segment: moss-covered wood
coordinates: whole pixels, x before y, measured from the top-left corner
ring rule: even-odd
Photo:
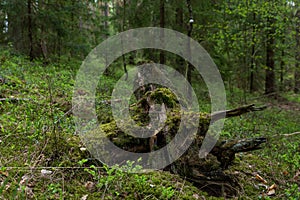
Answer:
[[[202,181],[224,181],[228,184],[234,184],[234,180],[229,176],[222,172],[231,165],[236,153],[259,149],[261,144],[266,142],[266,138],[258,138],[239,140],[218,141],[215,146],[205,159],[199,158],[199,151],[211,120],[214,122],[220,119],[220,116],[232,117],[241,115],[250,112],[263,110],[265,107],[258,108],[253,105],[249,105],[234,109],[211,114],[205,113],[197,113],[191,112],[186,114],[190,118],[198,117],[199,121],[198,130],[195,139],[184,154],[172,164],[165,169],[199,183],[206,183]],[[130,107],[131,116],[136,123],[144,126],[149,123],[149,111],[153,104],[164,104],[166,108],[166,120],[164,126],[159,132],[155,133],[149,138],[136,138],[126,134],[118,128],[115,121],[101,125],[101,129],[104,131],[106,136],[117,146],[127,151],[143,153],[157,150],[168,144],[174,137],[177,133],[182,113],[175,95],[169,90],[165,88],[159,88],[155,90],[147,92],[138,102]],[[124,127],[130,129],[124,120]],[[192,126],[197,126],[197,124],[192,124]],[[121,155],[113,155],[116,156],[123,156]]]

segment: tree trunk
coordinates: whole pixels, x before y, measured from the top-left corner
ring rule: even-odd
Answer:
[[[283,91],[284,89],[283,83],[284,79],[284,72],[285,60],[284,62],[285,54],[285,49],[283,49],[281,50],[281,54],[280,69],[280,91]],[[282,44],[285,44],[285,38],[282,39]]]
[[[295,67],[294,82],[295,80],[294,92],[298,94],[300,93],[300,9],[298,9],[296,14],[296,18],[297,22],[296,23],[296,56],[295,54],[296,62]]]
[[[269,30],[267,32],[267,38],[266,55],[267,53],[266,64],[267,68],[266,69],[265,90],[265,94],[270,94],[275,92],[275,67],[274,54],[274,45],[275,41],[274,36],[275,31],[273,27],[271,26],[274,24],[274,20],[273,19],[269,19],[268,22],[269,26]]]
[[[124,72],[126,76],[125,79],[126,81],[128,77],[127,67],[126,64],[126,60],[124,52],[123,40],[122,36],[121,38],[122,58]],[[123,32],[125,30],[126,16],[126,0],[123,0],[123,17],[121,31]]]
[[[251,57],[250,74],[250,91],[251,93],[255,91],[254,82],[255,63],[255,46],[256,42],[255,41],[256,29],[254,24],[253,23],[252,30],[252,36],[251,53]],[[255,23],[256,19],[256,15],[257,14],[253,13],[253,20]]]
[[[40,44],[40,49],[42,54],[46,64],[47,62],[48,64],[48,51],[47,42],[45,38],[46,38],[45,24],[40,24],[41,28],[39,29],[41,29]],[[39,3],[39,9],[44,11],[45,9],[44,0],[40,0]],[[73,18],[72,20],[74,20]]]
[[[28,31],[29,47],[29,56],[31,62],[34,58],[33,45],[33,40],[32,19],[32,4],[31,0],[28,0],[27,3],[28,24]]]
[[[104,4],[105,9],[104,12],[105,20],[104,25],[105,31],[109,32],[108,31],[108,21],[109,11],[109,7],[107,1],[105,1]]]
[[[180,32],[183,32],[184,25],[183,16],[183,9],[180,3],[179,2],[175,2],[179,4],[177,8],[176,9],[176,17],[175,15],[176,21],[176,28],[177,26],[176,30]],[[175,65],[177,68],[176,70],[182,74],[184,75],[184,69],[185,63],[184,59],[178,56],[176,58]]]
[[[160,27],[163,28],[165,27],[165,3],[164,1],[166,0],[160,0]],[[165,64],[166,60],[165,59],[165,54],[163,50],[161,50],[160,53],[160,64]],[[163,42],[164,40],[164,31],[161,31],[160,36],[162,40]],[[162,45],[164,45],[163,43]]]
[[[187,51],[189,52],[188,55],[192,55],[191,54],[190,39],[192,35],[193,25],[194,22],[192,9],[191,5],[191,1],[189,0],[187,0],[187,4],[189,13],[189,19],[188,32],[187,34],[189,38],[188,40],[188,44]],[[186,74],[187,80],[192,86],[192,67],[193,67],[191,63],[189,61],[187,64],[187,70]],[[192,92],[190,87],[187,88],[189,97],[193,96],[192,95]]]

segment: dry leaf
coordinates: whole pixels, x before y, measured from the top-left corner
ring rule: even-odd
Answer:
[[[4,175],[4,176],[8,177],[9,175],[7,171],[0,171],[0,175]]]
[[[81,146],[80,151],[86,151],[87,149],[83,147],[82,148]]]
[[[80,200],[87,200],[88,194],[83,196],[82,196]]]
[[[44,177],[52,174],[53,172],[49,170],[42,169],[41,172],[42,176]]]
[[[197,194],[193,194],[193,198],[198,199],[199,199],[199,195]]]
[[[275,195],[275,189],[272,189],[268,191],[267,194],[269,196]]]
[[[89,181],[85,183],[85,187],[88,191],[92,192],[95,188],[95,183],[90,181]]]
[[[21,185],[24,185],[27,181],[28,179],[29,181],[29,176],[25,174],[26,175],[22,176],[22,178],[20,182]]]
[[[278,185],[274,184],[272,185],[267,189],[269,190],[276,189],[278,187],[276,186]]]
[[[267,195],[270,196],[275,195],[275,190],[277,187],[277,185],[276,184],[272,184],[267,190]]]
[[[298,170],[294,176],[293,178],[294,180],[298,180],[300,175],[300,170]]]
[[[11,186],[11,184],[9,183],[5,185],[5,191],[7,191]]]
[[[256,179],[266,184],[267,184],[267,181],[258,174],[256,174],[255,177]]]
[[[31,199],[32,198],[34,197],[34,192],[33,194],[32,188],[26,186],[25,191],[27,197]]]
[[[286,176],[289,175],[289,172],[285,170],[286,171],[281,172],[284,173],[282,174]]]

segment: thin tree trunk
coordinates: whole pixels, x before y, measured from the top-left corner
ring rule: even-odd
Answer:
[[[255,91],[254,82],[255,63],[255,39],[256,29],[254,24],[253,23],[252,30],[252,36],[251,53],[251,57],[250,74],[250,91],[251,93]],[[255,23],[256,19],[256,15],[257,14],[253,13],[253,20]]]
[[[28,30],[29,46],[29,50],[30,48],[29,53],[30,60],[31,62],[34,58],[33,49],[33,41],[32,24],[32,4],[31,0],[28,0],[27,3],[28,24]]]
[[[274,22],[274,20],[273,19],[269,19],[269,26],[270,30],[267,31],[267,38],[268,36],[266,51],[267,55],[266,62],[267,67],[266,70],[265,89],[265,94],[270,94],[275,92],[275,73],[274,48],[274,42],[275,44],[274,35],[275,31],[273,27],[272,26]]]
[[[178,1],[179,6],[178,4],[178,7],[176,9],[176,14],[175,19],[176,17],[176,26],[177,31],[182,32],[183,30],[184,25],[183,14],[183,10],[182,6],[181,6]],[[178,56],[177,55],[176,60],[175,66],[178,66],[177,71],[178,71],[182,74],[184,74],[184,67],[185,63],[184,59]]]
[[[45,38],[46,33],[45,28],[45,24],[42,23],[40,26],[41,26],[40,47],[41,52],[46,63],[49,61],[47,61],[48,59],[48,53],[47,42]],[[45,9],[44,0],[40,0],[39,3],[39,9],[44,11]]]
[[[300,10],[299,8],[296,14],[296,21],[297,19],[296,28],[296,56],[295,54],[296,62],[295,67],[294,82],[295,80],[294,92],[298,94],[300,93]]]
[[[175,18],[176,16],[176,21],[177,31],[180,31],[181,32],[183,28],[184,24],[183,17],[183,8],[179,5],[180,6],[176,8],[176,13]]]
[[[193,24],[194,22],[192,9],[191,5],[191,1],[189,0],[187,0],[187,4],[189,13],[189,19],[188,34],[187,34],[189,38],[188,41],[188,45],[187,49],[189,53],[187,54],[190,55],[191,55],[190,40],[191,35],[192,37]],[[187,76],[187,80],[191,85],[192,83],[192,64],[189,62],[188,61],[187,68],[187,73],[186,78]],[[188,88],[188,94],[190,98],[192,96],[192,92],[190,88]]]
[[[164,1],[166,0],[160,0],[160,27],[163,28],[165,27],[165,3]],[[165,64],[166,60],[165,62],[165,54],[161,49],[160,54],[160,64]],[[161,31],[160,36],[163,41],[164,39],[164,31]]]
[[[122,55],[123,67],[123,68],[126,75],[125,81],[126,79],[127,81],[128,75],[126,63],[126,60],[125,55],[123,51],[124,51],[123,46],[123,39],[121,36]],[[126,18],[126,0],[123,0],[123,17],[121,31],[123,32],[125,28]]]
[[[108,31],[108,23],[109,9],[108,3],[105,1],[104,4],[105,9],[104,12],[105,19],[104,26],[105,30]]]
[[[285,54],[285,49],[282,49],[281,51],[281,55],[280,70],[280,90],[283,91],[284,87],[283,88],[284,74],[284,68],[285,64],[284,60]],[[282,43],[283,44],[285,44],[285,38],[283,38]]]

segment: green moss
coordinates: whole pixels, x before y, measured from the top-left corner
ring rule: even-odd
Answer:
[[[70,110],[75,71],[68,66],[43,66],[36,62],[30,62],[17,57],[13,59],[8,58],[0,67],[2,75],[9,79],[9,83],[0,86],[1,97],[31,98],[31,101],[9,102],[0,102],[0,144],[1,148],[0,173],[0,199],[30,199],[27,191],[32,190],[34,199],[81,199],[84,195],[88,195],[88,199],[207,199],[223,199],[225,198],[210,197],[188,181],[192,181],[164,171],[157,171],[146,174],[130,174],[115,172],[109,175],[108,171],[87,152],[81,150],[82,144],[81,139],[74,135],[75,130],[71,115],[65,113]],[[299,168],[299,135],[290,137],[274,137],[263,150],[248,154],[237,155],[236,163],[224,172],[233,177],[242,189],[238,193],[236,198],[243,199],[257,199],[265,192],[265,188],[260,186],[261,182],[255,179],[254,173],[259,174],[268,181],[267,186],[277,183],[276,196],[271,199],[297,198],[298,186],[293,178]],[[234,138],[265,135],[271,138],[276,134],[289,133],[299,131],[299,113],[296,109],[286,110],[286,106],[278,108],[274,106],[260,114],[251,114],[238,118],[227,119],[224,129]],[[167,120],[166,125],[171,136],[169,140],[176,134],[182,115],[178,102],[181,97],[177,97],[169,90],[165,88],[160,88],[152,92],[148,92],[146,96],[130,107],[133,119],[140,125],[146,125],[149,121],[149,113],[144,111],[150,103],[155,104],[165,104],[167,108]],[[126,135],[118,129],[116,123],[112,121],[111,110],[108,105],[102,105],[97,109],[107,115],[99,115],[99,121],[103,123],[101,127],[110,139],[121,147],[129,148],[136,145],[147,146],[147,140],[135,139]],[[198,134],[197,142],[187,154],[189,159],[179,158],[184,165],[193,164],[194,168],[208,171],[217,170],[218,164],[215,158],[208,157],[200,162],[196,159],[204,135]],[[205,113],[188,113],[191,118],[199,116],[199,133],[205,133],[209,124],[209,116]],[[97,186],[91,190],[85,186],[89,181],[97,185],[104,180],[112,180],[108,184],[101,187]],[[99,97],[106,99],[110,96],[102,87]],[[93,163],[96,167],[94,177],[87,171]],[[46,169],[52,171],[51,176],[42,176],[41,169]],[[290,101],[299,102],[299,96],[290,93]],[[112,91],[114,80],[106,84]],[[180,165],[178,169],[184,171],[184,166]],[[126,130],[131,128],[124,122]],[[50,98],[49,90],[53,91]]]
[[[170,89],[166,88],[159,88],[154,91],[150,91],[145,94],[145,95],[148,99],[149,97],[152,103],[153,102],[155,104],[165,104],[167,108],[176,108],[179,106],[179,102],[177,99],[177,98],[174,93],[172,93]]]

